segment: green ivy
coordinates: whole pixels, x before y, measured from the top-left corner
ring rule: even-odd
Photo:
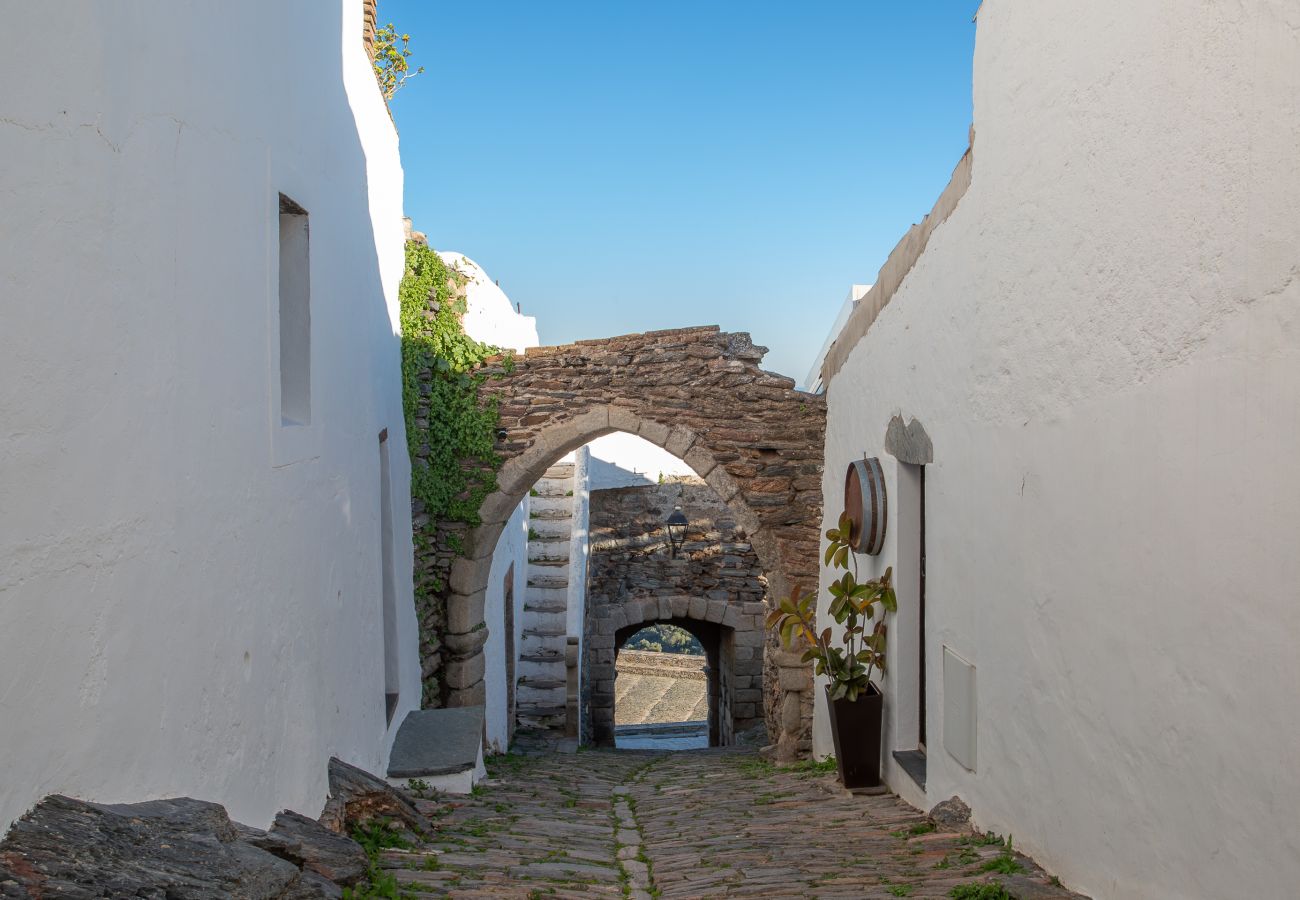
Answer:
[[[496,486],[495,472],[501,463],[493,448],[498,419],[496,400],[481,404],[477,392],[485,377],[474,372],[484,360],[500,351],[465,335],[461,321],[467,303],[455,290],[464,277],[448,267],[437,253],[423,244],[408,242],[406,249],[406,270],[400,286],[402,367],[405,421],[412,466],[412,496],[420,501],[432,522],[462,522],[476,527],[482,502]]]

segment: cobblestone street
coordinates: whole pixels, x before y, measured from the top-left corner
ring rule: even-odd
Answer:
[[[674,753],[606,751],[512,755],[489,761],[490,781],[470,797],[420,803],[440,829],[432,843],[409,849],[384,851],[381,862],[409,892],[457,897],[787,897],[944,898],[958,886],[998,880],[1007,888],[1006,896],[1031,899],[1078,896],[1051,885],[1049,877],[1025,857],[1008,852],[997,839],[934,829],[925,816],[892,796],[850,797],[838,787],[833,774],[808,766],[777,770],[752,752],[712,750]]]

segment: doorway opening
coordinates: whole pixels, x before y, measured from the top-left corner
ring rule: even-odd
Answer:
[[[682,618],[636,623],[619,630],[615,637],[614,729],[613,742],[616,748],[682,750],[730,745],[734,740],[732,705],[734,654],[734,630],[719,624]]]
[[[925,506],[925,465],[900,462],[897,471],[898,545],[897,582],[900,614],[896,623],[899,653],[901,677],[898,690],[899,711],[897,736],[899,749],[893,751],[894,759],[920,788],[925,789],[927,769],[926,549]]]
[[[615,668],[615,745],[629,749],[696,749],[708,746],[708,665],[703,646],[697,638],[685,629],[669,624],[651,624],[634,633],[618,650]]]

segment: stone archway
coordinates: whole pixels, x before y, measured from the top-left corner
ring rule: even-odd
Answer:
[[[735,651],[737,635],[762,637],[762,622],[742,621],[735,616],[735,609],[714,600],[711,606],[700,598],[675,597],[657,600],[650,598],[607,607],[604,615],[588,626],[587,643],[589,659],[609,658],[609,663],[595,663],[590,666],[586,701],[583,706],[583,731],[597,746],[615,746],[615,672],[617,655],[632,636],[645,627],[657,624],[675,625],[691,633],[704,648],[708,669],[707,675],[709,746],[726,746],[733,743],[735,732],[733,685],[737,677],[762,677],[762,659],[737,661]]]
[[[558,458],[595,438],[618,430],[635,434],[683,459],[726,503],[745,532],[765,572],[771,594],[786,597],[794,584],[812,588],[817,584],[825,398],[794,390],[794,380],[764,371],[758,365],[767,349],[755,346],[746,333],[728,334],[713,326],[622,336],[555,347],[532,348],[509,363],[503,359],[489,365],[480,396],[498,399],[501,429],[496,451],[505,459],[497,477],[498,487],[481,505],[481,524],[466,534],[465,556],[452,563],[447,597],[444,678],[447,706],[484,703],[484,598],[493,550],[506,520],[528,490]],[[765,708],[769,729],[785,758],[807,748],[811,709],[811,677],[796,656],[769,648],[765,656]]]

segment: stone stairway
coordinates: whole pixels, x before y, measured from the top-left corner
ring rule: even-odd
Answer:
[[[571,462],[553,465],[534,486],[530,506],[527,583],[523,614],[516,710],[518,724],[525,727],[563,727],[566,715],[566,663],[569,564],[574,478],[574,466]]]

